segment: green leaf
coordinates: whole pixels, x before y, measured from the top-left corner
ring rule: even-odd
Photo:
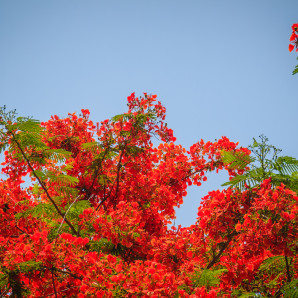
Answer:
[[[72,205],[68,212],[67,217],[71,219],[79,219],[79,215],[83,213],[84,210],[90,208],[91,206],[90,202],[87,200],[80,200],[72,204]],[[65,208],[67,211],[69,207],[68,207],[71,203],[65,207]]]
[[[246,293],[241,294],[241,296],[237,296],[237,297],[242,298],[248,298],[255,297],[259,297],[261,296],[257,296],[256,293],[250,292]]]
[[[221,185],[224,186],[228,186],[237,188],[241,190],[243,190],[245,189],[245,185],[246,183],[249,187],[253,187],[260,183],[263,179],[259,169],[254,169],[250,171],[249,171],[246,173],[245,174],[236,176],[229,181]]]
[[[71,155],[72,153],[66,150],[62,149],[48,149],[44,151],[44,153],[45,155],[52,160],[53,160],[57,162],[64,162],[67,158],[71,157]]]
[[[65,175],[61,174],[57,176],[53,176],[52,179],[54,182],[54,179],[62,185],[68,185],[72,186],[79,182],[79,179],[75,177],[69,175]]]
[[[253,145],[249,146],[249,148],[255,157],[248,156],[242,153],[236,153],[224,151],[221,152],[223,162],[232,169],[238,168],[239,169],[244,169],[248,164],[251,170],[247,171],[242,175],[238,175],[222,185],[223,186],[235,187],[241,190],[245,190],[245,183],[250,187],[254,187],[259,184],[265,179],[271,177],[271,184],[274,186],[278,186],[282,183],[286,185],[286,187],[295,191],[296,193],[298,190],[298,160],[292,157],[286,156],[277,157],[281,150],[271,145],[267,144],[268,140],[265,136],[261,135],[261,141],[259,144],[254,137],[253,141]]]
[[[43,129],[40,125],[40,121],[38,121],[38,120],[26,117],[18,117],[17,120],[17,125],[18,129],[22,131],[39,132]]]
[[[274,256],[269,258],[268,258],[262,262],[262,263],[259,268],[260,271],[267,271],[273,268],[273,269],[282,270],[286,267],[284,256]]]
[[[99,146],[100,145],[96,142],[88,142],[90,143],[86,143],[82,144],[82,148],[86,150],[90,150],[92,153],[96,154],[98,150]]]
[[[196,287],[199,286],[204,286],[209,287],[216,286],[220,283],[219,276],[223,273],[228,271],[225,269],[214,270],[208,269],[206,269],[201,272],[197,272],[193,278],[193,282]]]
[[[126,121],[132,118],[132,114],[128,114],[129,113],[125,114],[122,114],[116,115],[110,119],[113,120],[111,121],[116,122],[122,120]]]
[[[43,170],[44,171],[36,170],[35,169],[35,174],[43,181],[49,180],[47,181],[52,182],[59,184],[57,185],[60,186],[72,186],[79,182],[79,179],[73,176],[72,176],[65,174],[58,174],[58,176],[55,172]]]
[[[232,169],[243,169],[246,167],[251,163],[255,161],[256,160],[243,152],[234,152],[222,150],[221,153],[222,159],[225,165],[230,165],[228,166]]]
[[[275,169],[279,171],[281,175],[290,175],[294,172],[298,172],[298,160],[295,158],[287,156],[280,156],[282,157],[278,157],[275,164]]]
[[[57,218],[58,216],[57,212],[53,205],[51,204],[44,203],[40,203],[35,206],[30,208],[22,212],[15,214],[15,218],[17,219],[24,218],[28,217],[30,215],[33,217],[41,219],[44,219],[45,216],[49,218]]]
[[[7,285],[8,283],[8,275],[6,273],[2,273],[1,275],[0,273],[0,289]]]
[[[28,260],[30,261],[24,262],[17,264],[18,267],[21,272],[27,273],[31,271],[34,271],[39,270],[42,265],[42,262],[40,261],[37,262],[33,260]]]
[[[292,75],[294,75],[298,73],[298,66],[297,64],[294,70],[293,69]],[[298,61],[298,56],[297,59]]]
[[[283,286],[282,291],[284,295],[283,297],[286,298],[298,298],[298,279],[295,279],[290,282],[286,284]]]

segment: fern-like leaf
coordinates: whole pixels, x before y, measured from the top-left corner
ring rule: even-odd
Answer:
[[[243,152],[233,152],[222,150],[221,152],[221,156],[224,163],[224,164],[229,165],[230,168],[233,169],[244,169],[251,163],[255,161],[255,158],[252,157],[248,155]]]
[[[0,276],[0,289],[1,289],[6,286],[7,286],[8,282],[8,275],[5,273],[1,273]]]
[[[249,186],[249,187],[253,187],[260,183],[262,180],[263,179],[259,169],[254,169],[252,170],[245,173],[246,174],[236,176],[229,181],[221,185],[224,186],[228,186],[237,188],[241,190],[244,190],[245,188],[245,184]]]
[[[122,114],[116,115],[110,119],[113,120],[111,121],[116,122],[122,120],[126,121],[132,118],[132,114],[128,113],[126,114]]]
[[[275,169],[281,173],[279,174],[286,175],[292,175],[292,173],[297,172],[298,172],[298,160],[295,158],[287,156],[280,156],[282,157],[278,157],[276,162],[275,165]]]
[[[193,282],[195,285],[196,286],[204,286],[208,287],[217,286],[220,282],[219,278],[221,274],[227,271],[226,269],[222,269],[216,270],[207,269],[200,272],[198,272],[193,278]]]
[[[268,258],[262,262],[262,263],[259,268],[260,271],[269,271],[273,269],[279,271],[284,269],[286,265],[285,262],[285,257],[283,256],[275,256]]]
[[[294,279],[294,280],[284,285],[282,291],[284,295],[282,296],[285,298],[298,298],[298,279]]]
[[[292,75],[294,75],[298,73],[298,66],[297,64],[294,70],[293,69]],[[297,59],[298,61],[298,56]]]
[[[33,217],[41,219],[46,217],[49,218],[58,218],[58,215],[56,210],[52,204],[43,203],[39,203],[33,207],[29,208],[26,210],[22,212],[15,214],[15,218],[17,219],[24,218],[28,217],[30,215]]]

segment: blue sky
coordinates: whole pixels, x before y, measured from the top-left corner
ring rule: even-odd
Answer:
[[[269,138],[270,142],[283,150],[283,154],[298,158],[297,119],[298,104],[297,91],[298,75],[292,76],[297,54],[288,52],[288,47],[291,25],[298,20],[298,0],[205,1],[197,0],[106,1],[94,0],[83,1],[71,0],[58,1],[0,0],[0,106],[6,105],[10,109],[17,109],[19,115],[30,116],[45,122],[53,113],[63,117],[69,112],[78,112],[83,108],[90,108],[92,121],[101,121],[126,110],[126,97],[133,92],[140,96],[143,92],[156,94],[166,107],[168,126],[174,130],[177,141],[187,148],[202,138],[207,141],[226,136],[246,147],[253,138],[263,133]],[[189,225],[195,222],[197,208],[202,197],[210,190],[217,189],[226,179],[226,175],[210,175],[206,184],[199,188],[190,188],[183,207],[178,210],[176,224]]]

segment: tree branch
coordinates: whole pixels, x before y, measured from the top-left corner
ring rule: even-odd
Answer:
[[[74,278],[81,280],[83,280],[83,277],[77,276],[77,275],[70,272],[71,271],[66,271],[61,269],[55,268],[55,271],[62,273],[67,274],[73,277]]]
[[[289,283],[291,280],[290,270],[288,261],[288,257],[286,256],[285,255],[285,259],[287,274],[287,279]]]
[[[36,173],[30,162],[22,148],[16,138],[14,133],[12,132],[11,132],[13,140],[16,144],[21,153],[28,165],[32,172],[34,176],[38,181],[40,185],[45,192],[48,198],[55,208],[59,215],[63,218],[64,218],[64,213],[60,210],[58,206],[49,194],[47,189],[43,182],[40,179]],[[70,222],[65,218],[65,221],[74,233],[77,235],[77,231],[76,230]]]
[[[70,287],[65,289],[58,292],[57,293],[57,294],[60,293],[64,292],[71,289],[81,287],[79,286],[72,286],[74,287]],[[43,298],[51,296],[55,294],[56,293],[52,293],[44,296],[42,296],[39,298]]]
[[[53,271],[51,271],[52,279],[53,287],[55,295],[56,298],[59,297],[57,295],[57,291],[56,290],[54,278],[53,273]]]
[[[215,255],[211,261],[206,268],[206,269],[210,269],[217,261],[218,263],[218,260],[224,251],[226,249],[233,238],[233,236],[237,235],[237,232],[234,232],[228,236],[228,240],[222,245],[217,255]]]
[[[121,162],[126,148],[127,146],[127,140],[124,145],[124,147],[120,154],[119,159],[117,166],[117,173],[116,178],[110,191],[108,195],[100,202],[96,208],[97,211],[101,205],[109,198],[114,188],[116,182],[116,189],[114,197],[115,199],[117,195],[119,190],[120,176],[120,171],[122,166]]]
[[[99,172],[102,167],[102,163],[105,157],[108,152],[108,151],[110,148],[110,146],[108,146],[105,150],[103,155],[99,162],[97,167],[94,173],[93,174],[93,178],[92,183],[90,187],[89,189],[88,187],[87,194],[87,200],[90,199],[91,195],[92,195],[91,193],[93,189],[95,182]]]

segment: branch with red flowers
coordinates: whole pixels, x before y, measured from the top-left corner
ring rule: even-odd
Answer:
[[[48,190],[44,184],[40,179],[36,173],[29,160],[13,132],[11,132],[12,138],[26,162],[29,167],[31,170],[34,176],[37,180],[44,191],[46,195],[58,213],[63,219],[67,224],[75,235],[78,235],[78,233],[74,227],[67,218],[66,218],[64,213],[60,210],[58,206],[50,195],[48,191]]]
[[[229,244],[232,240],[234,236],[238,234],[237,232],[234,232],[227,237],[227,241],[223,243],[221,243],[221,247],[219,251],[213,258],[209,264],[207,265],[206,269],[210,269],[214,264],[218,262],[220,257],[225,250],[228,246]]]
[[[296,23],[292,25],[292,33],[290,37],[289,51],[292,52],[295,47],[296,49],[296,53],[298,50],[298,23]],[[294,70],[292,74],[294,74],[293,75],[298,73],[298,65],[297,65]]]
[[[115,193],[114,198],[116,198],[119,190],[120,176],[120,171],[122,167],[122,159],[124,154],[127,147],[127,142],[128,141],[124,142],[124,147],[120,154],[119,160],[117,166],[117,172],[115,180],[108,195],[102,199],[102,200],[98,205],[96,208],[97,211],[101,205],[109,198],[114,188],[114,187],[116,183],[116,189]]]

